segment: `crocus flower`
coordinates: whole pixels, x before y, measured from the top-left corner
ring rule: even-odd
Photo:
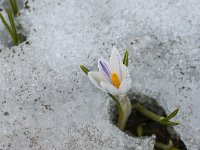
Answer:
[[[109,62],[101,57],[98,61],[98,65],[99,71],[93,71],[91,72],[87,70],[88,72],[88,76],[92,83],[101,90],[109,94],[116,103],[119,111],[119,115],[118,126],[122,131],[124,129],[128,118],[131,112],[132,108],[132,106],[128,97],[127,98],[127,93],[130,88],[131,84],[131,80],[129,74],[127,66],[123,64],[122,59],[119,53],[115,47],[113,47],[113,49]]]
[[[80,67],[85,74],[87,74],[92,83],[101,90],[109,94],[109,96],[113,99],[116,104],[118,108],[119,113],[119,117],[117,126],[122,130],[125,128],[128,118],[131,113],[132,108],[138,111],[147,117],[161,124],[165,125],[174,126],[180,124],[177,122],[171,122],[170,119],[172,119],[178,113],[179,109],[177,109],[171,113],[171,114],[166,117],[160,116],[142,106],[142,105],[138,103],[136,104],[132,107],[131,103],[127,95],[128,90],[130,89],[131,81],[128,70],[127,65],[128,67],[128,49],[125,53],[123,61],[119,53],[115,47],[114,46],[109,62],[106,60],[102,58],[98,60],[98,65],[99,71],[92,71],[92,73],[89,69],[82,65]]]
[[[88,76],[92,83],[101,90],[108,93],[118,97],[121,96],[125,96],[130,88],[131,84],[131,80],[129,76],[128,67],[123,64],[122,59],[119,53],[115,47],[113,47],[113,49],[109,62],[101,57],[98,61],[98,65],[99,71],[93,71],[88,73]]]

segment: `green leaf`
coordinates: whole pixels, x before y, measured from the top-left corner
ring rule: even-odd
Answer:
[[[139,137],[141,137],[143,133],[143,126],[147,124],[145,123],[140,124],[137,128],[137,133]]]
[[[16,18],[17,15],[18,17],[19,11],[16,0],[8,0],[8,1],[10,4],[13,14]]]
[[[123,60],[123,64],[127,66],[128,66],[128,58],[129,56],[128,49],[126,49]]]
[[[12,30],[11,28],[5,20],[1,13],[0,12],[0,17],[2,22],[11,36],[13,35]]]
[[[160,142],[156,142],[155,145],[155,147],[160,149],[163,150],[180,150],[177,148],[173,147],[173,145],[161,143]]]
[[[15,13],[16,11],[15,16],[17,16],[19,15],[19,11],[16,0],[13,0],[13,4],[15,8]]]
[[[86,66],[80,65],[80,67],[85,74],[87,75],[89,71],[90,70],[85,67]]]
[[[179,108],[175,110],[171,113],[171,114],[166,117],[167,120],[169,120],[176,116],[179,110]]]
[[[17,45],[17,41],[16,36],[13,30],[12,31],[12,26],[11,28],[5,20],[1,13],[0,14],[0,18],[6,29],[10,35],[14,44]]]
[[[153,120],[161,124],[171,126],[175,126],[179,124],[178,122],[172,122],[167,119],[166,118],[155,113],[147,109],[143,106],[141,104],[137,103],[138,104],[134,104],[132,107],[132,108],[141,113],[152,120]]]
[[[165,118],[161,120],[161,123],[165,125],[172,126],[180,125],[179,124],[179,122],[172,122],[168,120]]]
[[[15,37],[15,42],[14,42],[16,45],[19,44],[19,40],[16,28],[13,17],[12,16],[11,12],[9,8],[6,8],[6,10],[10,23],[13,33],[14,39]]]

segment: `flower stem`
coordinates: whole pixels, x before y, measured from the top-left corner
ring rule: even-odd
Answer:
[[[117,125],[121,130],[121,127],[120,127],[122,123],[123,113],[123,111],[121,105],[115,96],[114,96],[110,94],[108,95],[113,99],[117,106],[119,112],[119,116]]]
[[[138,111],[144,115],[152,120],[153,120],[161,124],[170,126],[174,126],[180,124],[177,122],[172,122],[168,120],[166,119],[168,118],[158,115],[155,113],[147,109],[140,104],[138,103],[134,105],[133,104],[133,109],[137,110]]]
[[[118,121],[117,125],[120,130],[124,130],[125,127],[129,116],[131,112],[132,108],[132,106],[128,97],[126,96],[125,96],[120,100],[119,100],[114,96],[110,94],[108,95],[113,99],[117,106],[118,107],[119,115]]]

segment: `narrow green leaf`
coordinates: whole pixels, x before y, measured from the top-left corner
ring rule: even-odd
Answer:
[[[4,25],[6,29],[10,35],[12,39],[14,44],[17,44],[15,43],[16,41],[15,36],[11,28],[5,20],[1,13],[0,12],[0,17],[2,22]]]
[[[87,75],[89,71],[90,70],[85,67],[86,66],[80,65],[80,67],[85,74]]]
[[[165,118],[161,120],[161,123],[165,125],[172,126],[180,125],[179,124],[179,122],[172,122],[168,120]]]
[[[162,119],[163,121],[164,117],[157,114],[144,107],[144,106],[138,103],[137,103],[133,105],[132,108],[141,113],[150,119],[155,121],[159,123],[161,122]]]
[[[15,25],[14,20],[12,16],[11,12],[9,8],[6,8],[6,10],[10,23],[13,33],[13,34],[15,41],[14,43],[17,44],[19,44],[19,40],[17,32]]]
[[[176,116],[179,110],[179,108],[175,110],[171,113],[171,114],[166,117],[167,120],[169,120]]]
[[[147,123],[144,123],[140,124],[137,128],[137,133],[140,138],[143,134],[143,126]]]
[[[109,93],[107,94],[113,99],[115,103],[119,103],[116,97]]]
[[[175,126],[179,124],[178,122],[172,122],[168,120],[164,117],[157,114],[147,109],[143,106],[141,104],[137,103],[138,104],[135,104],[131,107],[134,109],[137,111],[138,111],[147,117],[161,124],[171,126]]]
[[[19,13],[18,7],[16,1],[17,0],[8,0],[8,2],[9,2],[14,16],[16,17]]]
[[[176,148],[169,144],[169,145],[164,144],[159,142],[156,142],[155,145],[155,147],[160,149],[163,150],[178,150],[180,149]]]
[[[15,34],[17,33],[15,25],[14,20],[12,16],[11,12],[9,8],[6,8],[6,10],[10,23],[12,29]]]
[[[14,34],[12,32],[12,30],[5,20],[1,13],[0,12],[0,17],[2,22],[10,34]]]
[[[123,64],[127,66],[128,66],[128,58],[129,56],[128,49],[126,49],[123,60]]]
[[[15,16],[16,11],[15,13],[15,8],[12,0],[8,0],[9,3],[11,7],[13,13]]]
[[[18,16],[19,15],[19,11],[16,0],[13,0],[13,4],[15,9],[15,16]]]

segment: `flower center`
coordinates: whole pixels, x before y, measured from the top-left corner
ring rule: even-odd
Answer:
[[[111,80],[113,85],[117,88],[119,88],[121,83],[118,75],[116,75],[118,74],[114,72],[112,73],[111,74]]]

